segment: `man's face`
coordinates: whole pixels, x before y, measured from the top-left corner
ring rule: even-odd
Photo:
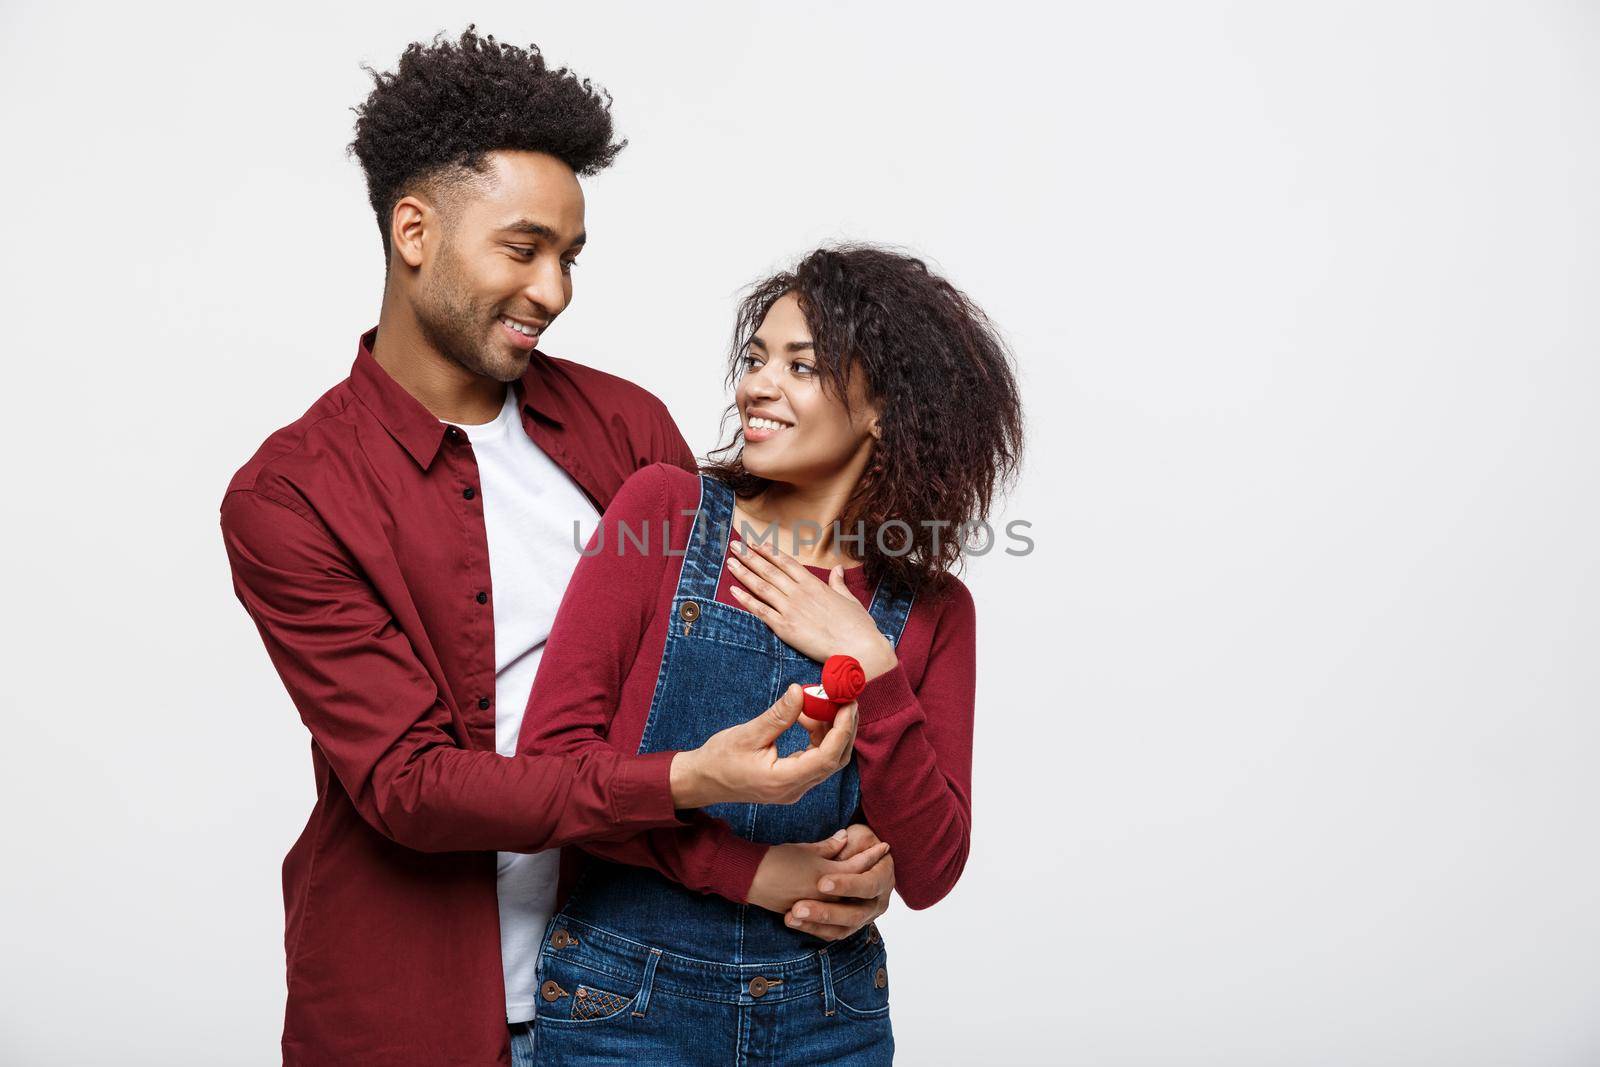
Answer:
[[[414,306],[422,334],[441,353],[472,372],[508,383],[522,376],[543,330],[567,307],[572,295],[571,267],[585,241],[583,193],[572,170],[556,158],[542,153],[511,151],[490,154],[488,172],[451,188],[438,214],[443,224],[436,240],[426,240],[416,279]]]

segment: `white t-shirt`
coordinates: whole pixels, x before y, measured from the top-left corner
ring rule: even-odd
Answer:
[[[600,515],[571,477],[531,440],[522,427],[515,391],[509,385],[499,417],[484,425],[458,424],[470,441],[478,469],[491,575],[495,664],[496,749],[503,756],[514,755],[531,687],[562,596]],[[499,852],[497,879],[502,957],[508,1024],[531,1020],[536,1015],[535,967],[545,928],[554,908],[559,850],[531,854]]]

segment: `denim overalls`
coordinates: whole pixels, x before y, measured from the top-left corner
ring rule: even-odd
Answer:
[[[787,927],[781,915],[684,888],[651,870],[591,858],[569,901],[548,925],[538,964],[537,1057],[541,1064],[645,1064],[891,1063],[893,1047],[888,1012],[886,952],[875,925],[832,944]],[[702,474],[700,502],[673,601],[663,658],[639,752],[694,749],[719,730],[745,721],[777,700],[790,683],[814,684],[822,666],[783,643],[755,615],[715,600],[727,549],[734,497],[727,484]],[[855,819],[861,799],[855,761],[790,805],[720,804],[705,809],[747,839],[770,844],[821,840]],[[869,610],[881,633],[898,645],[913,599],[883,583],[876,590]],[[780,755],[806,748],[808,736],[797,724],[777,740]]]

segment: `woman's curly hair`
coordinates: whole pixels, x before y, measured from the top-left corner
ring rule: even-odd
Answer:
[[[848,385],[854,367],[862,370],[867,393],[880,410],[880,432],[868,466],[838,520],[843,535],[866,534],[859,543],[869,583],[886,577],[908,588],[937,590],[961,559],[963,524],[985,521],[996,489],[1009,483],[1019,468],[1023,439],[1023,416],[1011,353],[986,315],[973,301],[915,257],[871,245],[849,244],[813,250],[794,268],[756,283],[738,307],[727,384],[737,383],[751,339],[774,302],[793,292],[811,334],[822,388],[849,403]],[[751,496],[771,483],[743,468],[743,430],[733,405],[724,416],[735,420],[733,440],[712,452],[701,470],[727,481],[741,498]]]
[[[390,250],[389,222],[395,202],[427,183],[485,171],[487,153],[503,149],[549,153],[583,177],[607,167],[627,142],[614,142],[609,93],[564,68],[549,70],[536,44],[523,48],[476,35],[471,24],[454,43],[437,34],[431,44],[408,44],[394,73],[378,72],[363,64],[376,85],[363,104],[352,109],[357,115],[354,139],[349,147],[365,171],[370,201],[378,219],[386,260]]]

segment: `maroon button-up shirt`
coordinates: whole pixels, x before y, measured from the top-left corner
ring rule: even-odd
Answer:
[[[272,434],[232,479],[221,505],[221,525],[235,588],[310,734],[318,801],[283,865],[288,983],[282,1058],[289,1064],[509,1064],[499,940],[494,851],[537,851],[584,839],[623,837],[657,827],[680,826],[667,787],[671,752],[641,757],[597,750],[578,756],[499,756],[495,751],[493,592],[477,467],[466,434],[446,427],[381,368],[370,353],[376,329],[362,336],[352,371],[296,421]],[[663,404],[650,393],[616,376],[536,352],[517,390],[524,430],[603,510],[632,471],[662,460],[693,470],[694,458]]]

